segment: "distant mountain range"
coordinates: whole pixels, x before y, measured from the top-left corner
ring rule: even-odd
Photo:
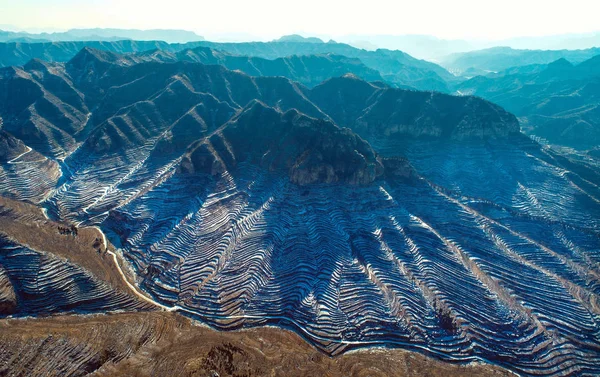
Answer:
[[[346,44],[331,41],[326,43],[276,42],[221,43],[209,42],[197,42],[200,45],[223,51],[237,55],[254,56],[271,59],[293,55],[307,55],[329,53],[359,59],[368,67],[379,71],[384,79],[397,84],[422,90],[434,90],[448,93],[448,84],[457,81],[456,77],[438,65],[424,60],[417,59],[401,51],[384,50],[368,51],[356,48]]]
[[[26,139],[28,144],[48,155],[59,156],[70,151],[77,142],[77,135],[86,135],[92,124],[100,125],[113,115],[116,109],[147,102],[149,94],[159,91],[154,85],[168,85],[169,90],[154,100],[167,99],[168,93],[189,92],[190,100],[196,97],[192,88],[197,83],[212,84],[199,92],[210,90],[211,96],[230,106],[224,113],[228,114],[248,103],[253,98],[282,110],[294,108],[310,116],[332,118],[340,124],[359,128],[361,123],[349,123],[348,118],[337,115],[340,109],[364,114],[369,117],[379,118],[378,111],[389,111],[399,119],[390,118],[384,123],[380,123],[381,135],[405,135],[461,138],[468,134],[466,128],[461,128],[461,134],[453,131],[473,105],[481,109],[488,107],[487,112],[495,114],[499,125],[511,124],[510,128],[492,126],[496,121],[488,120],[487,136],[494,137],[494,133],[518,132],[518,125],[515,119],[494,105],[484,101],[432,93],[422,93],[371,85],[351,75],[328,81],[310,90],[282,77],[263,77],[251,78],[244,74],[227,70],[221,66],[198,64],[199,59],[210,63],[221,56],[206,48],[181,52],[184,59],[171,59],[178,55],[152,54],[121,55],[108,51],[85,48],[65,64],[45,62],[38,59],[32,60],[21,68],[13,67],[3,68],[0,75],[3,95],[8,95],[17,84],[21,95],[5,97],[0,102],[0,114],[4,119],[4,129]],[[280,60],[279,69],[297,60],[304,69],[310,69],[311,61],[339,62],[339,58],[328,56]],[[430,106],[445,109],[444,120],[431,123],[433,114],[425,118],[419,115]],[[406,107],[407,112],[392,111],[394,104]],[[96,108],[93,118],[83,122],[91,108]],[[419,127],[401,127],[415,122],[425,122]],[[94,102],[94,98],[106,98],[101,104]],[[160,118],[171,119],[174,115],[165,115]],[[469,135],[480,138],[485,135]],[[446,111],[456,115],[451,117]],[[345,101],[333,106],[338,101]]]
[[[572,146],[580,148],[588,148],[600,145],[600,55],[575,65],[564,59],[560,59],[547,65],[536,65],[510,69],[497,75],[475,77],[459,85],[457,89],[460,93],[480,96],[498,104],[520,117],[523,126],[528,132],[547,139],[552,143]]]
[[[96,28],[92,29],[72,29],[65,32],[41,33],[37,34],[25,32],[0,31],[0,42],[37,42],[92,41],[110,41],[127,40],[150,41],[163,41],[169,43],[183,43],[204,40],[204,38],[193,32],[182,30],[156,29],[152,30],[122,29],[111,29]]]
[[[330,78],[348,74],[352,74],[371,82],[383,82],[384,80],[378,71],[366,66],[357,58],[349,58],[344,56],[331,54],[305,55],[294,55],[270,60],[265,58],[234,55],[206,47],[197,47],[192,49],[188,49],[173,53],[160,50],[154,50],[135,54],[131,58],[136,61],[152,61],[169,62],[184,61],[220,65],[232,70],[239,70],[251,76],[283,76],[311,87],[317,85]]]
[[[300,35],[294,34],[293,35],[289,35],[283,36],[278,39],[274,40],[274,42],[290,42],[309,43],[324,43],[324,41],[318,38],[314,37],[304,37]]]
[[[50,62],[65,62],[71,59],[85,47],[87,47],[119,53],[128,53],[145,51],[158,49],[170,50],[176,48],[166,42],[152,41],[140,41],[122,40],[124,41],[106,42],[99,41],[75,42],[57,42],[35,43],[0,43],[0,66],[4,67],[9,66],[22,66],[32,59],[43,59]]]
[[[521,37],[494,41],[459,39],[445,39],[427,35],[349,35],[335,36],[335,40],[359,48],[373,51],[379,49],[400,50],[420,59],[425,59],[436,62],[447,60],[447,56],[455,54],[493,48],[501,46],[515,49],[532,50],[567,50],[585,49],[600,47],[600,33],[588,33],[586,34],[570,34],[536,37]],[[14,27],[0,25],[5,31],[0,30],[0,42],[47,42],[70,41],[113,41],[127,39],[143,41],[148,40],[164,41],[170,43],[184,43],[204,40],[204,38],[191,31],[162,29],[147,30],[94,28],[88,29],[73,29],[63,32],[36,32],[14,31]],[[313,36],[307,37],[297,34],[283,36],[273,41],[283,42],[321,43],[331,40],[329,36]],[[234,35],[225,34],[221,35],[215,34],[215,40],[224,41],[246,42],[261,39],[258,37],[244,34]]]
[[[469,76],[473,76],[477,74],[487,74],[491,72],[497,72],[506,70],[512,67],[522,66],[526,66],[534,64],[547,64],[560,59],[566,59],[572,63],[577,64],[600,54],[600,47],[593,48],[582,50],[518,50],[507,47],[497,47],[493,48],[450,55],[441,60],[441,65],[458,74]]]
[[[381,48],[404,51],[418,58],[431,60],[436,62],[443,61],[449,55],[503,46],[515,49],[546,50],[565,50],[588,49],[600,46],[600,33],[590,33],[586,34],[571,34],[536,37],[523,37],[492,41],[480,40],[443,39],[432,36],[424,35],[353,35],[336,37],[336,40],[363,48],[372,49]]]
[[[464,40],[448,40],[426,35],[351,35],[336,37],[338,41],[369,50],[375,50],[379,48],[394,50],[400,50],[418,58],[436,61],[445,56],[459,52],[470,51],[477,48],[474,43]]]
[[[76,53],[84,47],[89,47],[119,53],[143,52],[157,49],[165,52],[174,53],[202,46],[231,55],[269,59],[286,58],[295,55],[301,56],[331,54],[359,60],[369,69],[378,71],[383,80],[400,87],[446,92],[450,91],[449,83],[455,83],[458,79],[443,68],[433,63],[413,58],[409,55],[400,51],[383,50],[367,51],[338,43],[284,42],[219,43],[202,41],[183,44],[169,44],[157,41],[120,41],[116,42],[64,42],[42,43],[0,43],[0,66],[24,65],[31,59],[38,58],[50,61],[65,62],[74,57]],[[236,59],[232,57],[212,61],[216,63],[227,61],[232,65]],[[308,80],[314,83],[317,77]],[[263,61],[263,65],[273,64]],[[347,72],[355,73],[351,69]]]

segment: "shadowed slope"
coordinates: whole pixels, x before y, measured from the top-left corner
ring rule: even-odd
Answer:
[[[0,70],[0,114],[4,119],[4,130],[23,140],[31,147],[49,157],[63,157],[74,150],[76,146],[75,134],[81,130],[87,121],[88,110],[84,103],[82,94],[74,87],[63,66],[37,61],[32,61],[23,68],[4,68]]]
[[[241,161],[252,161],[270,171],[280,170],[287,171],[292,182],[302,185],[317,183],[340,183],[363,184],[370,183],[383,172],[383,167],[368,144],[348,130],[340,129],[330,122],[309,118],[293,109],[283,114],[258,102],[254,102],[210,137],[194,146],[182,162],[182,170],[197,173],[203,172],[214,175],[218,175],[235,168]]]
[[[427,138],[448,140],[487,139],[502,139],[519,133],[519,124],[514,116],[498,106],[475,97],[462,98],[433,92],[416,92],[390,88],[379,88],[349,75],[343,77],[330,79],[310,91],[309,98],[334,120],[337,124],[350,128],[370,141],[381,139]]]

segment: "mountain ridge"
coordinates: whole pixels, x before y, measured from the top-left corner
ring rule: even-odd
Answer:
[[[73,29],[63,32],[41,33],[37,34],[25,32],[13,32],[0,30],[0,42],[10,42],[25,41],[34,43],[39,42],[63,42],[86,41],[100,41],[139,40],[137,41],[150,40],[152,41],[159,40],[169,43],[183,43],[193,41],[204,40],[204,38],[191,31],[168,29],[153,29],[149,30],[129,29],[94,28],[92,29]]]
[[[521,50],[508,47],[495,47],[487,49],[479,50],[470,52],[453,54],[448,56],[441,60],[441,65],[453,71],[463,72],[473,68],[480,72],[500,71],[508,69],[512,67],[536,64],[547,64],[563,58],[575,64],[578,64],[597,55],[600,55],[600,47],[596,47],[579,50]]]
[[[64,42],[42,43],[0,43],[0,66],[22,65],[32,58],[43,58],[51,61],[66,62],[78,53],[81,48],[88,47],[122,53],[142,52],[156,49],[173,53],[198,47],[206,47],[233,55],[261,58],[271,60],[296,55],[308,55],[331,54],[345,56],[350,59],[357,58],[370,69],[378,70],[383,78],[400,86],[407,86],[425,90],[436,90],[449,92],[448,82],[459,80],[444,69],[436,64],[414,58],[404,52],[387,50],[369,51],[357,49],[348,45],[337,43],[269,42],[235,43],[219,43],[202,41],[183,44],[168,44],[164,42],[144,41],[91,42]]]
[[[477,76],[457,86],[457,90],[462,93],[477,95],[499,104],[520,117],[524,128],[528,133],[547,139],[552,143],[586,149],[594,146],[600,143],[600,130],[597,125],[600,100],[597,95],[600,84],[600,57],[596,56],[581,63],[574,65],[563,58],[530,71],[523,72],[515,71],[499,76]]]

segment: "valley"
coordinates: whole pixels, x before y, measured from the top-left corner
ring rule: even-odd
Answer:
[[[595,58],[574,65],[566,61],[511,68],[505,72],[467,79],[454,76],[440,66],[391,50],[368,51],[340,44],[285,40],[274,42],[222,43],[199,41],[183,44],[143,41],[0,43],[0,182],[0,375],[242,375],[555,376],[600,374],[600,159],[596,152]],[[581,109],[574,125],[543,125],[539,118],[570,114],[570,107]],[[543,109],[549,102],[566,103],[558,114]],[[554,142],[542,145],[523,131]]]

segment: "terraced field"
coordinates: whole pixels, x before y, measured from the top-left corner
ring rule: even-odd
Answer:
[[[291,328],[329,353],[336,354],[353,348],[385,345],[420,350],[446,359],[467,361],[477,359],[494,362],[524,374],[539,375],[594,374],[599,361],[599,230],[600,210],[597,169],[577,174],[562,167],[548,153],[525,142],[520,146],[502,144],[481,146],[447,145],[440,154],[440,145],[413,144],[404,151],[416,169],[411,177],[389,175],[366,186],[316,184],[304,187],[291,183],[287,176],[246,163],[219,174],[186,173],[177,168],[183,156],[156,166],[141,158],[128,173],[115,174],[123,169],[75,173],[50,195],[46,204],[50,212],[75,222],[100,226],[128,259],[138,275],[138,284],[159,302],[223,330],[268,324]]]
[[[0,197],[0,315],[31,316],[61,314],[67,313],[74,314],[108,313],[118,311],[142,311],[153,310],[155,306],[147,304],[133,293],[115,269],[105,251],[107,246],[99,239],[101,234],[94,228],[81,229],[76,236],[69,234],[60,234],[58,229],[62,224],[50,221],[44,217],[42,211],[34,205]]]
[[[201,79],[178,78],[152,98],[110,110],[117,102],[102,102],[89,119],[102,119],[92,130],[83,131],[82,141],[56,158],[45,152],[43,162],[28,159],[27,150],[12,142],[12,154],[2,161],[2,169],[16,178],[0,180],[0,193],[41,204],[50,218],[82,226],[98,226],[130,264],[140,288],[161,304],[224,331],[271,324],[293,330],[332,356],[357,348],[386,346],[415,350],[449,361],[483,361],[503,366],[521,375],[598,375],[600,369],[600,161],[588,155],[570,155],[543,147],[511,131],[516,126],[509,114],[476,99],[452,99],[452,104],[466,102],[463,112],[454,117],[425,118],[417,110],[409,120],[423,123],[418,127],[384,126],[403,114],[387,114],[383,105],[369,105],[374,98],[405,104],[409,100],[444,115],[446,101],[432,95],[391,92],[368,85],[369,93],[355,113],[330,109],[324,119],[311,118],[287,107],[254,102],[243,108],[230,96],[217,101],[212,94],[198,95]],[[91,291],[108,311],[120,298],[101,299],[105,292],[73,268],[67,276],[61,269],[39,270],[39,256],[4,239],[2,263],[9,275],[17,268],[42,281],[19,289],[42,293],[68,276],[79,285],[79,292]],[[196,98],[172,113],[160,97],[175,98],[180,89]],[[318,116],[317,95],[294,89],[294,99]],[[79,297],[74,292],[51,303],[63,307]],[[112,95],[129,100],[121,86],[109,88]],[[270,101],[265,89],[255,81],[252,88]],[[339,89],[340,102],[348,104],[349,90]],[[409,133],[422,131],[427,126],[428,142]],[[339,128],[332,119],[357,131]],[[478,115],[482,107],[493,114]],[[21,170],[9,170],[19,161]]]
[[[517,147],[450,148],[450,154],[435,161],[422,150],[410,156],[413,163],[431,169],[409,181],[393,178],[365,187],[296,186],[277,174],[268,174],[249,166],[239,167],[236,174],[225,173],[216,177],[173,175],[157,188],[113,211],[101,225],[114,238],[120,237],[124,252],[144,279],[139,283],[158,300],[224,329],[270,324],[293,328],[334,355],[350,348],[384,344],[423,349],[445,358],[461,360],[480,358],[511,366],[526,374],[594,373],[598,360],[598,322],[599,202],[592,182],[545,162]],[[453,170],[451,165],[480,160],[476,166]],[[587,192],[573,182],[575,178],[591,187]],[[479,159],[467,159],[467,154],[478,154]]]

